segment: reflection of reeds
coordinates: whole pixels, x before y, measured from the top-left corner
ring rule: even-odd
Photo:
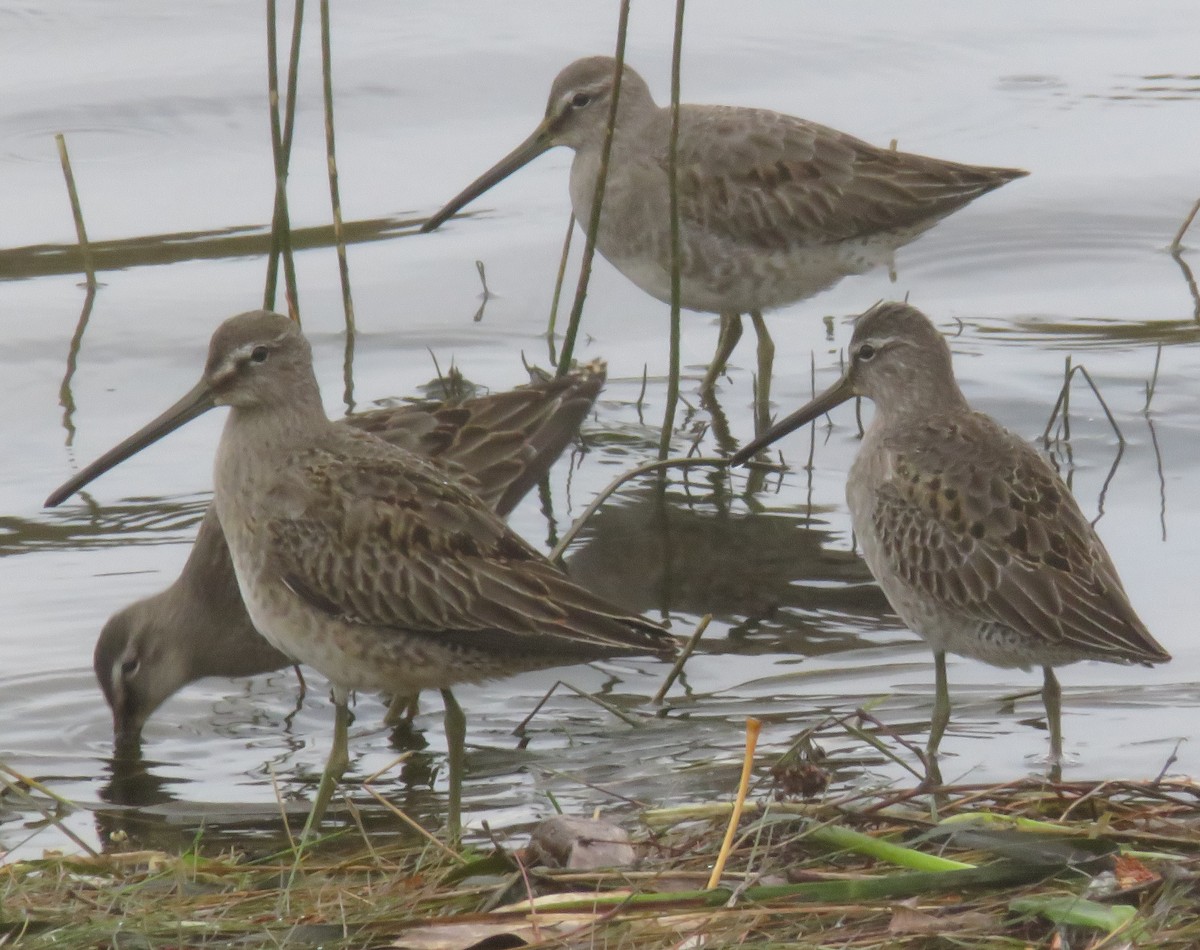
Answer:
[[[1200,198],[1193,205],[1181,225],[1169,247],[1169,252],[1182,271],[1194,304],[1193,314],[1195,321],[1200,322],[1200,290],[1189,266],[1183,258],[1183,238],[1191,226],[1200,210]]]
[[[560,562],[564,553],[586,523],[600,508],[609,497],[626,482],[643,475],[652,473],[657,475],[669,469],[683,469],[695,467],[716,466],[720,467],[727,465],[729,459],[722,457],[706,457],[699,455],[652,461],[641,464],[620,474],[595,496],[581,514],[573,523],[548,556],[551,561]]]
[[[78,355],[95,299],[97,288],[96,270],[94,258],[84,223],[81,206],[71,166],[65,138],[62,133],[57,133],[55,137],[73,216],[78,242],[78,250],[86,277],[86,296],[77,325],[69,347],[66,369],[60,388],[59,401],[63,411],[62,423],[66,433],[65,445],[70,446],[73,442],[75,431],[73,417],[76,406],[71,388],[71,382],[77,366]]]
[[[1151,402],[1156,391],[1161,363],[1162,351],[1162,343],[1157,346],[1155,362],[1152,375],[1145,385],[1146,400],[1142,410],[1143,415],[1150,433],[1152,446],[1156,462],[1156,470],[1159,484],[1161,537],[1164,543],[1167,539],[1166,508],[1166,482],[1161,451],[1158,442],[1156,430],[1150,412]]]
[[[82,346],[83,336],[88,324],[95,300],[97,287],[94,281],[88,284],[85,299],[75,331],[70,342],[64,376],[60,385],[59,402],[63,410],[62,424],[66,434],[65,444],[71,447],[76,432],[73,417],[76,406],[71,386],[74,374],[77,368],[78,356]]]
[[[272,235],[265,225],[237,225],[221,229],[164,233],[125,239],[91,242],[90,249],[97,271],[117,270],[138,266],[149,266],[196,260],[214,260],[244,257],[260,257],[270,252]],[[75,273],[82,269],[79,246],[73,245],[36,245],[0,250],[0,281]],[[382,217],[344,223],[344,240],[349,244],[386,240],[417,232],[421,219],[397,217]],[[290,230],[291,244],[294,250],[333,246],[335,238],[331,224]]]

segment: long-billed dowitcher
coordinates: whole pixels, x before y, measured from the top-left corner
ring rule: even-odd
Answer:
[[[336,712],[334,741],[305,832],[314,830],[348,761],[349,692],[358,688],[413,694],[425,688],[442,688],[449,714],[461,719],[448,687],[586,658],[672,651],[675,642],[661,627],[609,604],[578,586],[509,528],[479,497],[423,458],[365,432],[331,422],[324,413],[308,343],[292,320],[257,310],[228,319],[215,331],[201,380],[176,404],[51,493],[45,504],[56,505],[113,466],[217,405],[230,407],[214,466],[214,503],[247,610],[256,628],[276,649],[322,672],[331,681]]]
[[[138,742],[148,717],[181,687],[207,676],[249,676],[282,668],[293,663],[257,633],[242,602],[229,552],[214,509],[210,504],[181,574],[167,589],[118,610],[105,624],[94,650],[94,672],[112,712],[115,743],[119,748]],[[537,380],[527,386],[450,403],[409,404],[365,412],[341,420],[429,459],[471,489],[503,518],[544,474],[572,440],[604,384],[604,365],[596,361],[562,377]]]
[[[1066,486],[1034,448],[984,414],[972,410],[955,381],[948,344],[924,314],[907,304],[883,303],[859,317],[849,347],[849,368],[836,384],[740,450],[730,462],[742,464],[762,448],[854,396],[871,398],[877,408],[849,474],[846,493],[854,530],[868,566],[901,620],[930,644],[935,656],[936,696],[929,740],[930,761],[936,776],[936,751],[950,715],[944,656],[948,651],[1002,667],[1042,666],[1052,762],[1062,760],[1061,695],[1053,667],[1084,660],[1148,664],[1167,662],[1171,656],[1150,634],[1133,609],[1105,547]]]
[[[889,258],[892,252],[979,196],[1025,174],[1019,169],[967,165],[874,146],[840,131],[796,117],[762,109],[692,104],[680,105],[677,178],[681,251],[680,302],[684,308],[721,314],[718,346],[701,389],[710,391],[742,333],[741,314],[750,313],[759,339],[759,404],[766,405],[774,349],[761,312],[798,301]],[[671,301],[671,251],[668,176],[669,109],[657,106],[643,78],[625,65],[619,87],[618,109],[596,246],[602,255],[639,287],[661,301]],[[550,148],[562,145],[574,150],[569,196],[577,219],[585,229],[590,218],[616,73],[615,59],[598,55],[573,62],[554,79],[543,120],[524,141],[425,222],[422,231],[435,230],[456,211]]]

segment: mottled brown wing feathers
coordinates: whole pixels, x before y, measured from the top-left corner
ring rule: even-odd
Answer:
[[[600,392],[606,377],[604,363],[595,361],[563,377],[539,380],[526,387],[469,399],[457,405],[421,404],[364,412],[347,418],[346,423],[428,459],[432,459],[471,489],[496,513],[505,517],[546,472],[578,432],[579,426]]]
[[[313,452],[303,460],[302,492],[310,494],[305,504],[292,486],[279,514],[267,519],[273,565],[293,591],[321,610],[351,622],[472,642],[506,634],[515,652],[523,648],[592,655],[670,650],[671,638],[657,625],[628,614],[577,587],[461,486],[421,459],[397,460],[395,453],[353,432],[344,437],[358,442],[353,452]]]
[[[1132,610],[1107,551],[1066,487],[1034,449],[980,413],[950,421],[933,418],[917,425],[939,431],[914,434],[903,429],[894,435],[894,472],[878,493],[873,516],[880,544],[892,567],[916,591],[941,606],[1008,627],[1022,635],[1104,659],[1151,662],[1168,658]]]
[[[771,249],[865,238],[877,233],[927,227],[981,195],[1026,173],[1020,170],[972,166],[881,148],[826,126],[771,111],[707,106],[690,110],[679,149],[680,215],[686,222]]]

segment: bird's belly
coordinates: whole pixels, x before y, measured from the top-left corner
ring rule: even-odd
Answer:
[[[893,247],[883,242],[849,242],[774,250],[764,250],[709,234],[689,241],[680,276],[680,305],[686,309],[716,313],[743,313],[776,309],[808,298],[832,286],[845,276],[863,273],[891,260]],[[670,254],[638,253],[631,243],[619,237],[597,242],[601,254],[640,289],[667,304],[671,301]]]
[[[760,229],[748,230],[727,219],[704,221],[694,219],[681,222],[680,303],[685,309],[718,313],[772,310],[807,298],[836,284],[844,276],[864,273],[876,266],[891,263],[895,249],[913,239],[930,225],[837,241],[815,242],[801,234],[790,234],[788,221],[763,221]],[[656,167],[646,168],[628,160],[608,178],[596,242],[598,252],[643,291],[665,303],[671,301],[671,234],[665,175]],[[587,233],[594,195],[595,169],[590,155],[578,155],[572,167],[570,190],[573,210],[580,228]]]
[[[495,678],[512,672],[500,657],[454,643],[439,641],[436,633],[415,633],[394,628],[349,622],[310,605],[280,581],[258,575],[242,588],[249,615],[262,636],[277,648],[323,674],[340,690],[376,690],[388,692],[416,692],[429,688],[449,688],[455,684]]]

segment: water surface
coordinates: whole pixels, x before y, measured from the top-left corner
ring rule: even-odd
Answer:
[[[684,97],[798,113],[901,148],[980,163],[1028,168],[1032,175],[978,201],[896,255],[894,280],[883,270],[849,280],[769,318],[778,348],[774,398],[785,411],[834,378],[849,316],[880,298],[908,296],[954,336],[955,366],[970,400],[1031,440],[1041,436],[1062,382],[1065,358],[1087,366],[1125,435],[1123,452],[1095,399],[1080,385],[1072,398],[1070,443],[1053,454],[1114,556],[1135,606],[1176,660],[1156,670],[1081,663],[1063,671],[1068,778],[1153,777],[1181,741],[1196,737],[1200,653],[1193,636],[1200,550],[1197,304],[1190,251],[1178,262],[1164,250],[1200,188],[1194,173],[1200,39],[1192,4],[689,4]],[[327,753],[332,713],[316,673],[298,710],[290,671],[249,680],[205,680],[176,696],[149,722],[141,763],[113,766],[108,713],[89,667],[102,621],[116,608],[165,586],[184,559],[209,490],[218,413],[107,476],[57,512],[39,504],[52,486],[163,408],[194,382],[212,329],[224,316],[260,305],[265,261],[252,249],[219,246],[157,263],[143,241],[126,267],[104,272],[72,373],[66,361],[85,293],[52,249],[0,255],[0,571],[7,615],[0,631],[0,761],[93,809],[69,818],[70,827],[93,843],[120,827],[144,845],[190,842],[201,820],[214,840],[277,832],[278,793],[300,810]],[[682,634],[710,611],[715,618],[684,678],[662,710],[648,705],[666,670],[658,662],[630,660],[542,672],[458,693],[469,718],[468,819],[516,829],[550,812],[725,796],[732,789],[747,714],[766,718],[761,770],[802,730],[861,706],[919,742],[933,701],[929,651],[898,623],[853,552],[843,478],[858,443],[852,409],[782,445],[792,469],[747,496],[745,478],[700,473],[673,482],[665,501],[643,485],[626,492],[587,527],[568,562],[574,575],[624,605],[669,621]],[[551,152],[471,207],[474,213],[429,237],[399,223],[429,213],[520,140],[539,118],[555,72],[578,55],[610,51],[616,11],[606,4],[359,3],[334,9],[335,84],[343,210],[348,219],[391,219],[389,237],[349,249],[359,333],[347,399],[346,354],[335,254],[317,247],[296,257],[306,330],[330,413],[412,393],[453,360],[477,384],[504,389],[522,380],[521,356],[546,361],[542,336],[566,215],[568,154]],[[71,246],[75,239],[52,134],[66,132],[93,241],[262,226],[270,219],[273,185],[265,104],[264,29],[260,9],[240,2],[0,5],[0,247]],[[534,543],[549,544],[612,476],[653,454],[666,384],[666,311],[601,261],[595,270],[579,356],[609,360],[611,381],[586,429],[587,449],[554,469],[547,505],[527,498],[512,523]],[[951,660],[954,709],[943,770],[949,780],[1001,781],[1043,769],[1038,675]],[[376,783],[397,804],[436,827],[445,795],[440,709],[434,697],[406,736],[381,728],[382,704],[361,696],[352,743],[356,775],[387,767],[403,749],[411,756]],[[291,177],[292,224],[329,224],[314,15],[307,36]],[[635,5],[627,58],[665,99],[671,26],[664,5]],[[835,731],[825,740],[838,784],[911,782],[899,767]],[[732,433],[751,435],[752,346],[739,350],[719,397]],[[715,319],[685,314],[684,397],[696,406],[696,384],[715,343]],[[36,815],[0,804],[0,846],[20,854],[69,843],[32,827]],[[558,678],[627,712],[635,725],[573,692],[559,690],[532,721],[523,739],[511,734]],[[706,431],[707,414],[681,414],[677,448]],[[476,259],[485,262],[492,296],[480,321]],[[1195,751],[1185,741],[1169,770],[1191,774]],[[381,832],[399,833],[381,810],[368,811]]]

